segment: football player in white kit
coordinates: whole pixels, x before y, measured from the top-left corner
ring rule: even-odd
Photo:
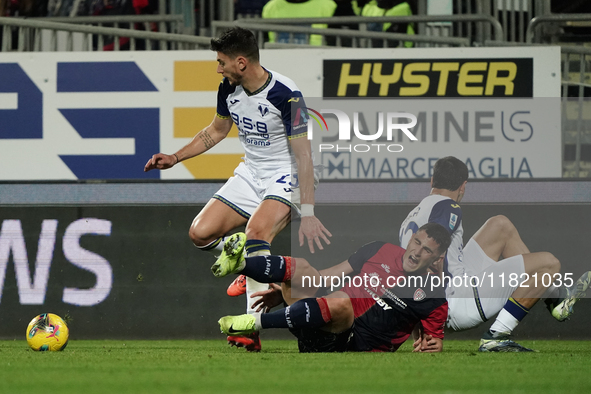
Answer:
[[[475,327],[498,313],[497,318],[489,330],[482,336],[479,351],[514,352],[532,351],[510,340],[510,334],[540,297],[544,299],[553,316],[560,321],[566,320],[573,312],[573,304],[583,296],[591,280],[591,273],[587,272],[575,284],[569,283],[557,287],[541,280],[543,276],[559,274],[561,263],[549,252],[530,253],[513,224],[505,217],[501,215],[489,219],[463,247],[462,211],[459,204],[464,195],[468,176],[467,166],[455,157],[446,157],[437,161],[434,167],[430,195],[423,199],[420,204],[411,211],[401,226],[399,236],[400,244],[405,245],[416,230],[426,222],[436,222],[446,227],[452,236],[452,242],[442,267],[433,267],[433,271],[439,271],[447,276],[461,280],[447,282],[446,295],[449,305],[448,326],[456,330],[463,330]],[[517,280],[510,281],[512,273]]]
[[[300,247],[307,240],[310,251],[314,254],[314,246],[323,249],[322,240],[328,245],[330,233],[314,215],[314,193],[318,178],[314,168],[311,145],[307,137],[307,119],[304,111],[292,111],[292,106],[306,110],[301,92],[292,80],[274,71],[266,69],[259,64],[259,49],[254,35],[248,30],[236,27],[224,32],[221,37],[211,40],[211,49],[217,53],[218,71],[224,78],[219,87],[216,114],[211,124],[197,133],[193,140],[173,154],[158,153],[152,156],[145,167],[145,171],[170,168],[182,161],[204,153],[225,138],[234,123],[239,131],[239,138],[245,151],[244,161],[235,169],[234,174],[213,197],[194,219],[189,231],[190,238],[197,247],[219,255],[223,249],[226,234],[239,226],[246,225],[246,251],[248,256],[270,254],[270,242],[290,222],[293,210],[301,215],[299,234]],[[260,350],[260,341],[257,334],[250,338],[228,337],[230,343],[254,351]],[[246,279],[247,312],[253,313],[251,294],[268,289],[268,285]],[[240,288],[240,277],[229,289]]]

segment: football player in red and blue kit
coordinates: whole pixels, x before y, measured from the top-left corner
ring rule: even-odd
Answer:
[[[261,329],[276,328],[288,328],[298,339],[300,352],[389,351],[396,351],[409,336],[417,325],[422,328],[422,335],[415,344],[415,351],[442,351],[443,330],[447,317],[447,305],[444,288],[440,286],[432,286],[432,270],[438,271],[432,267],[440,266],[451,241],[448,231],[439,224],[429,222],[413,235],[406,250],[390,243],[372,242],[360,248],[349,259],[326,270],[318,271],[304,259],[279,256],[267,256],[243,257],[245,237],[239,233],[232,236],[226,244],[225,250],[212,268],[215,276],[221,277],[232,273],[243,274],[262,283],[281,282],[282,300],[288,307],[269,313],[250,315],[226,316],[219,320],[221,331],[229,335],[244,335]],[[349,278],[341,289],[323,297],[315,297],[318,287],[311,284],[331,283],[331,278],[345,278]]]

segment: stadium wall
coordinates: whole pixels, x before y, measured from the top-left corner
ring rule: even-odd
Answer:
[[[28,321],[38,313],[49,312],[72,317],[71,331],[73,339],[130,338],[222,338],[215,322],[223,315],[243,313],[245,298],[228,298],[224,291],[233,278],[215,279],[208,270],[215,258],[195,249],[186,234],[192,220],[220,183],[189,182],[89,183],[68,182],[48,183],[4,183],[0,185],[1,214],[0,219],[0,338],[22,338]],[[463,204],[465,241],[491,216],[502,214],[512,219],[531,251],[548,250],[562,261],[563,272],[571,272],[575,278],[591,266],[586,244],[591,233],[591,181],[540,180],[536,181],[471,181]],[[344,260],[361,245],[374,240],[397,242],[399,225],[413,206],[430,191],[428,182],[327,182],[319,187],[317,214],[334,234],[331,245],[313,255],[296,244],[296,231],[284,230],[273,243],[274,253],[306,257],[317,267],[322,268]],[[564,323],[555,322],[541,305],[536,306],[515,333],[521,338],[589,338],[591,305],[583,299],[571,321]],[[448,333],[450,338],[478,338],[484,327],[461,333]],[[277,331],[266,333],[269,338],[290,337]]]

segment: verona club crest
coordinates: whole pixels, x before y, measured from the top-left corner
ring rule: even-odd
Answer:
[[[260,103],[259,102],[258,109],[258,110],[261,116],[263,117],[269,113],[269,110],[268,105]]]

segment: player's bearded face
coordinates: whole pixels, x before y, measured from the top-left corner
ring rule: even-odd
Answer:
[[[242,80],[242,75],[238,71],[239,67],[237,59],[233,59],[227,56],[222,53],[218,52],[217,60],[218,62],[217,72],[221,74],[225,77],[232,86],[237,86],[241,84]]]
[[[241,85],[242,79],[242,75],[239,74],[231,71],[228,71],[223,74],[227,79],[231,86],[237,86]]]
[[[429,266],[440,258],[440,254],[438,249],[439,245],[431,238],[428,237],[426,231],[420,231],[414,234],[410,240],[404,255],[403,258],[403,268],[406,273],[424,274]]]

